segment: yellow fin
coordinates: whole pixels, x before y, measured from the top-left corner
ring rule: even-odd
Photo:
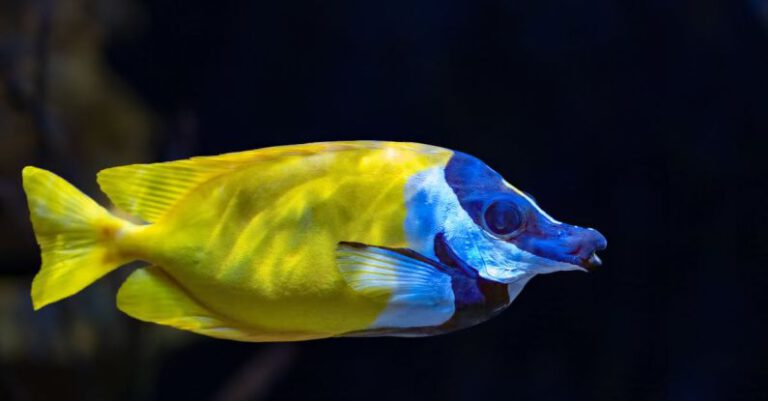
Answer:
[[[117,305],[120,310],[133,317],[140,320],[169,326],[217,338],[245,341],[269,341],[261,339],[265,336],[255,333],[249,333],[248,330],[233,323],[209,310],[190,297],[175,281],[156,266],[141,268],[132,273],[119,289],[117,296]]]
[[[267,162],[287,157],[295,157],[308,156],[325,152],[334,152],[364,148],[371,149],[393,148],[414,149],[424,152],[438,152],[439,148],[419,144],[409,143],[366,141],[353,141],[349,142],[327,142],[274,147],[212,156],[199,157],[169,162],[146,164],[136,164],[109,168],[98,172],[98,182],[102,190],[116,206],[149,222],[155,222],[169,211],[180,199],[200,185],[212,179],[258,162]]]
[[[23,186],[27,197],[30,215],[37,241],[41,249],[42,267],[34,279],[31,292],[34,310],[76,293],[109,272],[131,260],[120,256],[115,247],[114,238],[121,229],[130,227],[131,224],[112,215],[94,201],[78,190],[63,179],[48,171],[30,166],[23,168]]]
[[[102,190],[116,206],[131,214],[138,216],[149,222],[155,222],[167,212],[175,203],[198,185],[232,169],[231,165],[227,163],[207,161],[203,162],[193,159],[170,162],[149,164],[138,164],[116,167],[103,170],[98,173],[97,180]]]

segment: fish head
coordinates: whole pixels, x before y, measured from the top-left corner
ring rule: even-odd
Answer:
[[[493,281],[511,283],[525,277],[559,271],[590,271],[601,265],[597,252],[606,248],[606,238],[596,230],[568,224],[556,220],[541,209],[533,198],[505,181],[500,175],[474,157],[458,153],[445,168],[445,179],[455,195],[458,205],[454,212],[445,214],[441,235],[451,252],[445,253],[478,271],[479,275]]]

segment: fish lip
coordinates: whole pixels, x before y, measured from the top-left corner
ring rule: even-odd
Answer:
[[[602,265],[602,261],[600,257],[594,251],[590,256],[585,258],[581,258],[578,263],[578,266],[582,267],[586,271],[590,272],[595,270]]]

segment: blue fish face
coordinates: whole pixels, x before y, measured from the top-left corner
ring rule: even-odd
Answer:
[[[535,274],[569,270],[590,270],[602,264],[596,252],[606,248],[606,238],[596,230],[563,223],[554,219],[541,209],[532,198],[506,182],[500,175],[476,158],[456,151],[444,170],[444,179],[453,196],[451,201],[445,194],[434,196],[429,208],[441,208],[443,212],[431,213],[430,218],[437,221],[427,229],[433,232],[440,231],[455,254],[468,265],[476,269],[484,278],[504,282],[511,282]],[[438,203],[437,198],[444,199]]]
[[[602,264],[596,252],[605,249],[607,243],[605,237],[596,230],[566,224],[555,220],[541,210],[528,195],[516,192],[512,188],[504,191],[488,193],[479,192],[459,198],[461,205],[475,224],[489,234],[489,240],[503,242],[511,245],[520,250],[545,259],[551,262],[559,262],[587,269],[592,269]],[[544,263],[544,267],[552,267],[552,263]],[[560,270],[551,268],[546,270]]]

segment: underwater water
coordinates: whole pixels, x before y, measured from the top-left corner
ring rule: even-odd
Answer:
[[[0,400],[305,400],[479,399],[548,400],[757,400],[768,398],[765,303],[766,203],[764,154],[768,129],[768,31],[761,1],[435,2],[333,3],[125,1],[7,2],[0,5],[0,215]],[[243,343],[213,339],[133,320],[115,308],[116,289],[139,264],[117,271],[73,297],[34,313],[29,295],[31,281],[40,264],[21,186],[20,168],[31,163],[57,172],[105,205],[94,175],[101,168],[299,143],[358,139],[427,142],[480,157],[557,219],[599,229],[609,240],[602,267],[591,273],[565,272],[535,277],[505,312],[477,327],[429,338],[344,338],[292,343]]]

